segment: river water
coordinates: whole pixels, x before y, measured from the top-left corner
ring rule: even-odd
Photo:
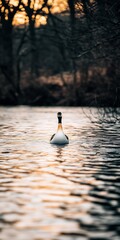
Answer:
[[[1,107],[0,110],[0,240],[112,240],[118,240],[120,236],[120,170],[119,166],[120,162],[120,125],[108,122],[100,124],[97,109],[63,108],[16,107],[8,108]],[[52,134],[56,132],[57,124],[56,112],[62,111],[63,115],[63,120],[64,132],[69,136],[70,144],[65,146],[55,146],[50,144],[49,140]]]

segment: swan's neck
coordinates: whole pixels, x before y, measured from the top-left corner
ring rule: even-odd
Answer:
[[[58,127],[57,131],[63,131],[62,124],[63,123],[58,123]]]

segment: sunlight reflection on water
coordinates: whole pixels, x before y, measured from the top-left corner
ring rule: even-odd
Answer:
[[[113,125],[107,123],[101,126],[97,118],[97,110],[92,108],[93,116],[88,108],[84,109],[85,113],[96,121],[94,125],[87,116],[83,112],[81,108],[45,108],[19,107],[7,108],[1,107],[0,110],[0,230],[1,228],[0,240],[79,240],[95,240],[102,239],[106,240],[110,239],[119,240],[120,224],[120,208],[119,204],[120,196],[119,192],[120,184],[120,171],[119,167],[120,159],[120,139],[119,132],[120,128],[119,124]],[[56,131],[57,125],[56,113],[61,110],[63,114],[63,124],[65,133],[69,136],[70,144],[65,146],[55,146],[50,144],[49,140],[52,134]]]

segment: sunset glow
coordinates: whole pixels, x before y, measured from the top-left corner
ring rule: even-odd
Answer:
[[[49,0],[47,5],[51,7],[51,12],[55,14],[55,13],[59,13],[67,9],[68,5],[67,0]],[[28,17],[24,10],[24,7],[21,5],[18,12],[16,13],[13,21],[13,25],[23,25],[28,23]],[[39,1],[40,0],[38,0],[31,1],[30,6],[30,7],[33,11],[33,16],[37,9],[41,9],[42,6],[44,1],[43,0]],[[36,16],[36,26],[40,26],[42,24],[46,24],[47,18],[47,16],[42,16],[40,14]],[[12,12],[13,5],[14,7],[18,6],[19,1],[17,0],[11,0],[9,1],[9,5],[11,9]],[[1,9],[4,13],[4,9],[5,11],[6,17],[7,20],[8,15],[8,11],[7,9],[5,10],[4,7],[1,8]],[[48,8],[46,7],[42,9],[42,12],[47,14],[48,12]],[[24,0],[22,1],[25,6],[27,6],[28,2],[27,0]],[[0,5],[2,4],[0,0]]]

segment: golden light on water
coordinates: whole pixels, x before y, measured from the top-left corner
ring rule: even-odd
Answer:
[[[49,6],[51,6],[51,12],[55,14],[55,13],[59,13],[67,9],[68,5],[67,0],[49,0],[48,3]],[[15,15],[13,21],[13,25],[23,25],[28,23],[28,17],[24,10],[24,7],[21,5],[19,10],[18,11]],[[39,1],[40,0],[35,0],[30,2],[30,8],[34,10],[34,14],[37,9],[41,9],[42,6],[44,2],[43,0]],[[41,16],[42,14],[41,15],[37,15],[36,20],[36,26],[40,26],[42,24],[46,24],[47,20],[47,16]],[[9,0],[11,1],[7,1],[12,11],[13,6],[18,6],[19,0]],[[45,6],[42,10],[43,12],[47,14],[48,12],[48,8],[46,7]],[[23,3],[26,7],[28,3],[28,1],[27,0],[23,0]],[[6,16],[6,20],[8,16],[8,9],[5,10]],[[2,6],[1,11],[4,11],[4,7],[3,8]],[[1,0],[0,1],[0,5],[2,5],[2,4]]]

